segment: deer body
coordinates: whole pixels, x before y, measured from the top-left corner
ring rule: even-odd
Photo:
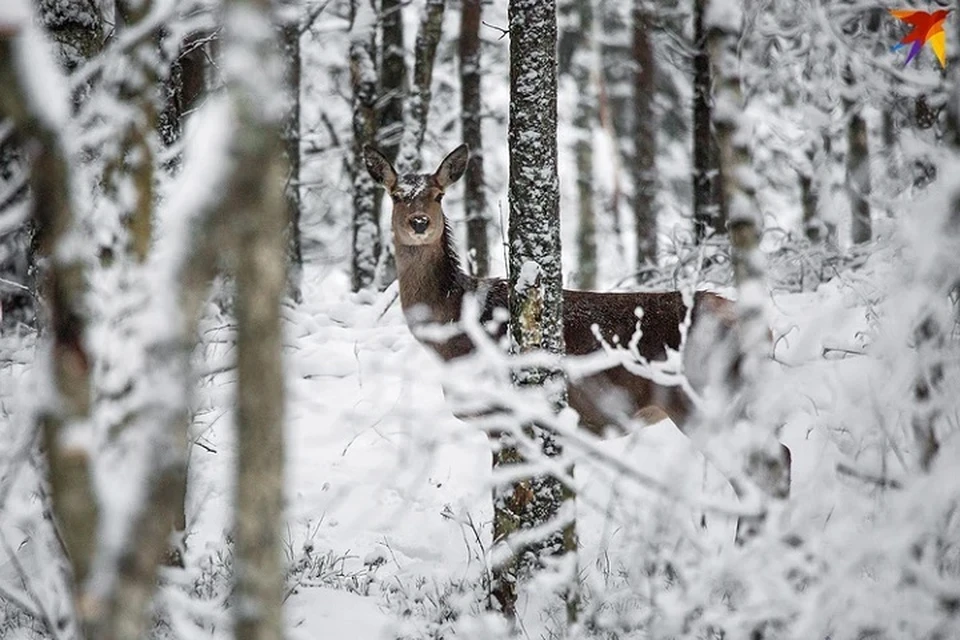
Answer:
[[[497,308],[508,308],[508,281],[498,278],[479,279],[464,273],[451,239],[451,235],[440,205],[444,189],[463,174],[467,158],[466,146],[461,146],[445,159],[436,173],[429,175],[398,176],[386,158],[372,148],[365,149],[366,164],[372,176],[387,189],[394,203],[392,222],[401,304],[411,330],[424,323],[459,324],[465,295],[476,295],[481,307],[480,321],[485,327]],[[563,290],[563,320],[567,355],[586,355],[603,349],[593,330],[595,325],[606,343],[628,345],[637,328],[637,308],[642,309],[641,336],[637,348],[640,355],[651,361],[664,360],[668,349],[679,349],[686,308],[679,292],[609,293]],[[568,401],[579,414],[583,425],[598,435],[616,421],[614,412],[621,417],[639,417],[650,423],[669,416],[681,430],[691,410],[689,402],[681,389],[662,386],[617,366],[569,384]],[[695,295],[691,336],[707,317],[714,319],[712,326],[726,332],[736,325],[731,301],[711,293],[700,292]],[[469,354],[475,348],[468,336],[461,334],[442,342],[423,341],[443,359],[449,360]],[[501,338],[507,330],[502,322],[492,338]]]

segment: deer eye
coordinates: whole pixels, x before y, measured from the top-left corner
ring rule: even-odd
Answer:
[[[439,203],[442,199],[444,194],[442,193],[440,193],[435,196],[434,200]]]

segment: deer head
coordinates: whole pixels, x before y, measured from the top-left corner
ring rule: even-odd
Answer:
[[[468,145],[463,144],[447,155],[433,174],[414,174],[398,175],[390,161],[378,150],[370,146],[364,146],[364,159],[368,171],[375,181],[385,188],[393,203],[392,218],[392,228],[395,242],[399,245],[412,246],[437,244],[442,240],[445,224],[441,203],[446,188],[464,175],[469,155]]]

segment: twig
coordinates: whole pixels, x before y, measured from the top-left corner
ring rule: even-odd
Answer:
[[[841,462],[836,465],[837,472],[841,474],[861,481],[869,484],[873,484],[881,488],[887,488],[899,490],[903,488],[902,483],[895,479],[877,475],[854,468]]]
[[[485,21],[481,21],[483,25],[493,29],[500,32],[500,36],[497,40],[501,40],[510,34],[509,30],[489,23]]]

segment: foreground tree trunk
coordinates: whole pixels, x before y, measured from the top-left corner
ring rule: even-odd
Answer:
[[[353,96],[352,100],[353,114],[352,180],[353,185],[352,256],[352,287],[354,291],[370,288],[375,283],[381,252],[379,213],[376,207],[375,185],[365,168],[362,150],[364,145],[373,143],[376,129],[376,111],[377,77],[375,65],[374,32],[375,16],[367,0],[353,0],[353,23],[350,48],[350,73]]]
[[[227,77],[227,87],[236,119],[237,131],[233,148],[235,174],[221,216],[230,212],[236,282],[237,378],[236,560],[235,632],[237,640],[278,640],[283,637],[282,605],[284,586],[282,551],[284,430],[283,418],[284,396],[280,305],[286,287],[284,230],[289,215],[283,189],[287,170],[283,157],[283,115],[262,97],[282,94],[284,78],[259,75],[256,84],[241,76]],[[261,60],[263,70],[280,68],[278,43],[270,21],[271,0],[231,0],[225,15],[225,57]]]
[[[560,355],[564,353],[557,146],[556,9],[555,0],[511,0],[509,5],[510,45],[510,117],[508,139],[510,154],[509,296],[511,341],[516,354],[540,351]],[[547,554],[575,554],[576,545],[572,494],[557,477],[541,475],[494,489],[494,545],[509,544],[509,537],[519,531],[546,526],[552,531],[530,547],[515,552],[511,560],[495,567],[493,593],[502,611],[511,618],[516,614],[517,581],[545,560]],[[522,387],[541,386],[557,410],[566,404],[565,376],[558,369],[526,368],[515,373],[517,384]],[[563,452],[553,433],[537,424],[522,426],[546,457],[558,457]],[[494,457],[495,468],[521,462],[515,439],[505,432]],[[575,568],[570,576],[562,576],[562,593],[571,620],[576,614]]]
[[[464,204],[467,226],[467,242],[468,264],[471,273],[478,277],[486,277],[489,273],[489,252],[488,231],[489,223],[487,218],[481,126],[481,54],[479,30],[481,22],[481,0],[463,0],[461,12],[461,26],[459,42],[463,142],[470,148],[470,157],[465,181]]]
[[[34,49],[28,48],[21,31],[26,26],[13,23],[0,30],[0,114],[11,119],[22,140],[29,141],[32,212],[36,230],[38,254],[45,259],[40,278],[41,296],[46,301],[51,381],[49,395],[38,407],[37,419],[48,461],[53,514],[72,570],[76,595],[90,572],[95,547],[98,507],[92,485],[89,419],[91,406],[90,359],[87,348],[87,314],[85,306],[87,257],[78,249],[84,245],[75,237],[77,224],[70,194],[71,180],[68,157],[62,143],[62,129],[69,106],[65,104],[33,104],[24,79],[32,71],[22,66]]]
[[[713,132],[711,64],[704,21],[704,15],[708,0],[694,0],[693,115],[693,209],[695,234],[698,243],[713,235],[725,233],[726,223],[721,206]]]
[[[653,107],[656,94],[656,72],[653,45],[651,38],[651,17],[646,6],[646,0],[634,0],[633,11],[633,40],[632,44],[634,69],[633,95],[635,108],[633,126],[634,160],[632,164],[633,197],[632,206],[634,213],[636,244],[635,266],[638,279],[642,279],[642,275],[648,265],[657,266],[657,218],[655,206],[657,184],[656,159],[656,137],[657,125]]]
[[[288,171],[283,158],[283,116],[262,97],[282,94],[284,78],[260,75],[256,84],[241,76],[227,77],[227,87],[236,119],[237,131],[233,148],[235,175],[221,215],[231,212],[236,286],[237,351],[237,381],[236,558],[236,581],[235,632],[237,640],[280,640],[283,636],[282,606],[284,586],[282,555],[284,430],[283,418],[284,396],[280,307],[286,285],[284,229],[288,218],[283,184]],[[280,68],[278,43],[270,21],[271,0],[231,0],[225,15],[225,57],[261,60],[263,70]]]
[[[713,12],[714,22],[707,24],[709,49],[712,66],[716,73],[715,114],[721,183],[728,212],[734,277],[740,295],[736,306],[739,326],[735,344],[728,350],[721,349],[719,357],[729,359],[720,370],[727,373],[727,397],[731,399],[730,423],[745,427],[754,433],[739,446],[744,475],[768,500],[783,501],[789,493],[790,471],[789,452],[776,441],[774,432],[769,432],[750,415],[756,391],[768,362],[769,338],[765,310],[767,294],[763,270],[764,258],[759,248],[761,222],[752,185],[756,184],[742,115],[743,102],[737,52],[743,17],[740,11]],[[738,523],[737,539],[743,543],[760,533],[765,519],[765,511],[757,517],[741,518]],[[751,489],[734,479],[734,487],[740,495]]]

